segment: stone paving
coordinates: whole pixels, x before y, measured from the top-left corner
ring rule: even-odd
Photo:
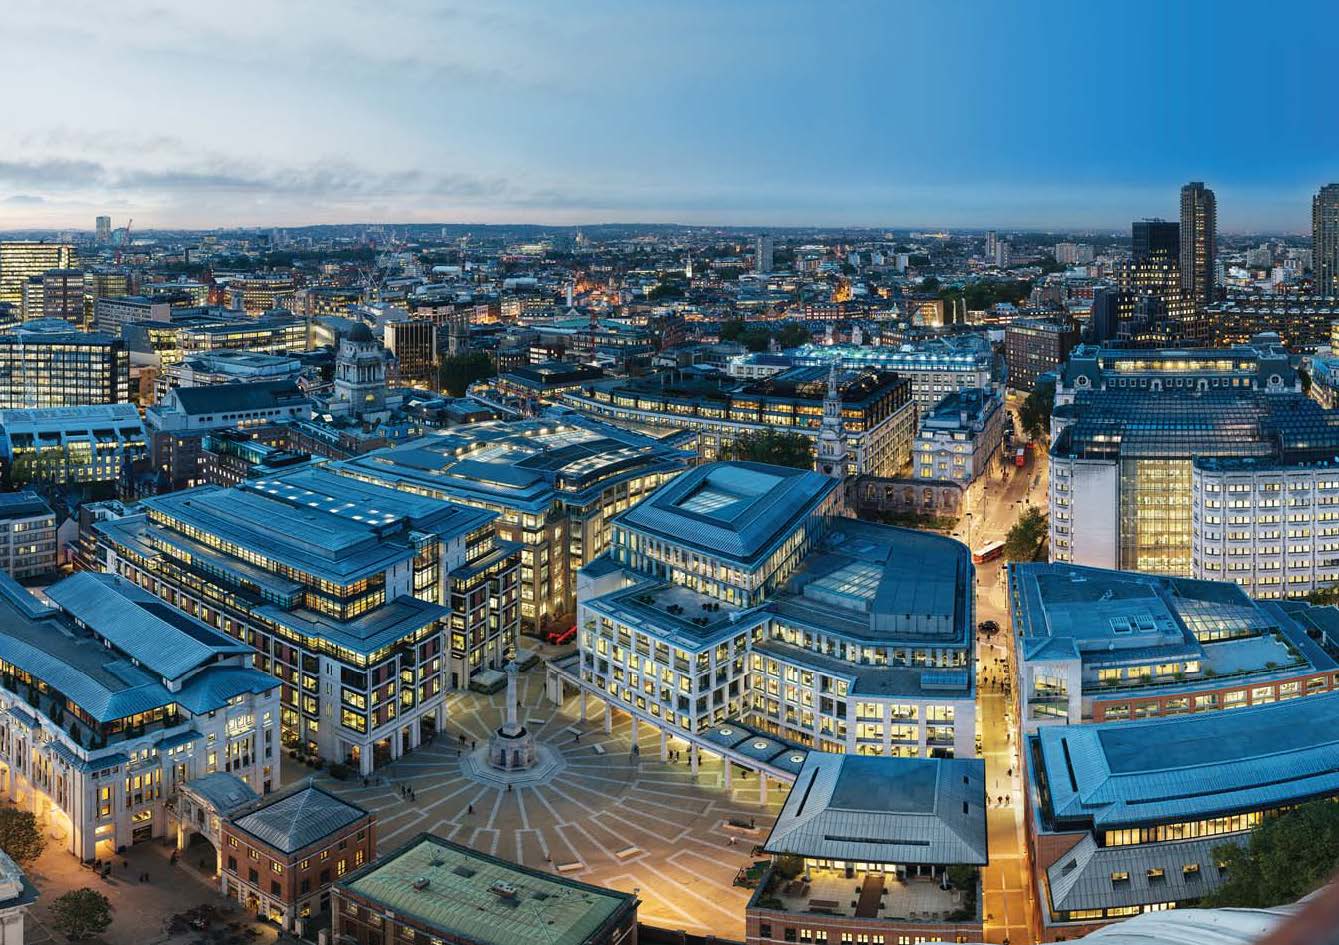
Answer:
[[[377,813],[379,852],[389,852],[425,830],[493,855],[588,882],[637,893],[641,899],[640,919],[652,925],[742,940],[748,890],[731,885],[737,870],[751,862],[750,847],[765,838],[790,786],[770,783],[766,806],[760,804],[757,776],[735,769],[731,792],[723,790],[721,762],[704,759],[695,778],[689,769],[685,742],[670,742],[683,756],[682,762],[661,762],[659,733],[644,723],[639,729],[639,755],[631,752],[629,716],[615,711],[612,734],[603,732],[603,710],[592,697],[590,721],[578,722],[578,698],[573,697],[560,709],[545,699],[543,666],[525,673],[518,679],[522,718],[540,743],[562,756],[539,781],[509,785],[478,770],[476,755],[500,721],[504,695],[455,694],[449,703],[447,730],[430,743],[379,771],[372,782],[320,780],[322,785]],[[726,831],[728,818],[756,823],[755,831]],[[401,795],[405,786],[415,792],[412,801]]]

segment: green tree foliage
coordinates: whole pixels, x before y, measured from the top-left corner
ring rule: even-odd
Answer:
[[[1028,394],[1018,411],[1018,420],[1024,434],[1031,439],[1040,440],[1044,437],[1049,438],[1051,414],[1054,402],[1055,386],[1054,382],[1038,383],[1033,391]]]
[[[724,451],[726,459],[747,461],[800,468],[811,468],[813,464],[813,445],[810,439],[800,434],[775,430],[765,430],[754,433],[745,433],[734,439]]]
[[[1293,902],[1322,885],[1339,865],[1339,804],[1329,800],[1318,800],[1300,806],[1278,816],[1268,817],[1250,833],[1243,843],[1228,843],[1215,848],[1214,857],[1227,866],[1227,880],[1203,901],[1205,906],[1264,908]]]
[[[944,289],[939,296],[944,299],[948,309],[953,299],[962,300],[968,310],[975,311],[985,310],[998,303],[1018,304],[1027,300],[1033,286],[1032,280],[1024,280],[986,281],[976,282],[959,289]]]
[[[1004,558],[1010,561],[1031,561],[1044,560],[1048,528],[1047,517],[1037,507],[1029,505],[1023,510],[1018,519],[1007,534],[1003,551]]]
[[[86,888],[68,892],[57,898],[51,906],[51,922],[53,927],[73,942],[101,934],[110,926],[112,920],[110,903],[106,896],[95,890]]]
[[[487,354],[482,352],[472,352],[459,355],[444,357],[439,369],[439,386],[444,393],[456,397],[463,396],[471,383],[494,376],[496,372],[493,363]]]
[[[723,323],[720,333],[721,340],[738,342],[752,352],[761,352],[767,349],[772,338],[776,338],[779,345],[784,348],[796,347],[810,341],[810,330],[802,324],[789,322],[774,330],[764,323],[748,323],[741,319],[733,319]]]
[[[38,858],[45,849],[46,839],[37,823],[34,814],[13,808],[0,808],[0,847],[12,860],[21,865],[30,863]]]

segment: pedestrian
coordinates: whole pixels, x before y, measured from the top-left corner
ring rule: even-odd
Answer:
[[[471,802],[468,806],[467,811],[468,814],[473,814],[473,805]]]

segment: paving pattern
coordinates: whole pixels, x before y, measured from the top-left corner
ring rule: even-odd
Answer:
[[[445,734],[378,772],[379,780],[364,786],[361,779],[342,782],[324,779],[322,785],[377,813],[380,852],[388,852],[425,830],[493,855],[588,882],[637,893],[641,899],[640,919],[652,925],[743,940],[743,910],[751,891],[731,885],[737,869],[751,862],[750,847],[765,838],[789,788],[786,784],[769,784],[768,804],[760,805],[756,774],[744,778],[736,768],[731,792],[723,789],[721,763],[704,759],[695,778],[688,769],[686,743],[670,743],[683,752],[683,762],[661,763],[659,733],[643,723],[639,732],[639,755],[631,752],[629,717],[616,711],[611,735],[603,731],[603,711],[592,698],[589,722],[579,722],[576,696],[560,709],[545,698],[543,667],[522,674],[517,683],[523,720],[541,743],[562,754],[562,764],[540,783],[507,786],[472,774],[474,767],[460,758],[471,754],[470,739],[481,749],[500,721],[504,695],[453,694]],[[724,829],[729,818],[757,823],[754,835]],[[414,799],[402,798],[401,787],[412,788]]]

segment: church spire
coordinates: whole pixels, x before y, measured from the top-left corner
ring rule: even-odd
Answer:
[[[838,360],[834,359],[830,367],[826,394],[823,405],[823,415],[816,447],[816,471],[839,480],[845,480],[847,467],[847,439],[842,414],[842,402],[838,382]]]

